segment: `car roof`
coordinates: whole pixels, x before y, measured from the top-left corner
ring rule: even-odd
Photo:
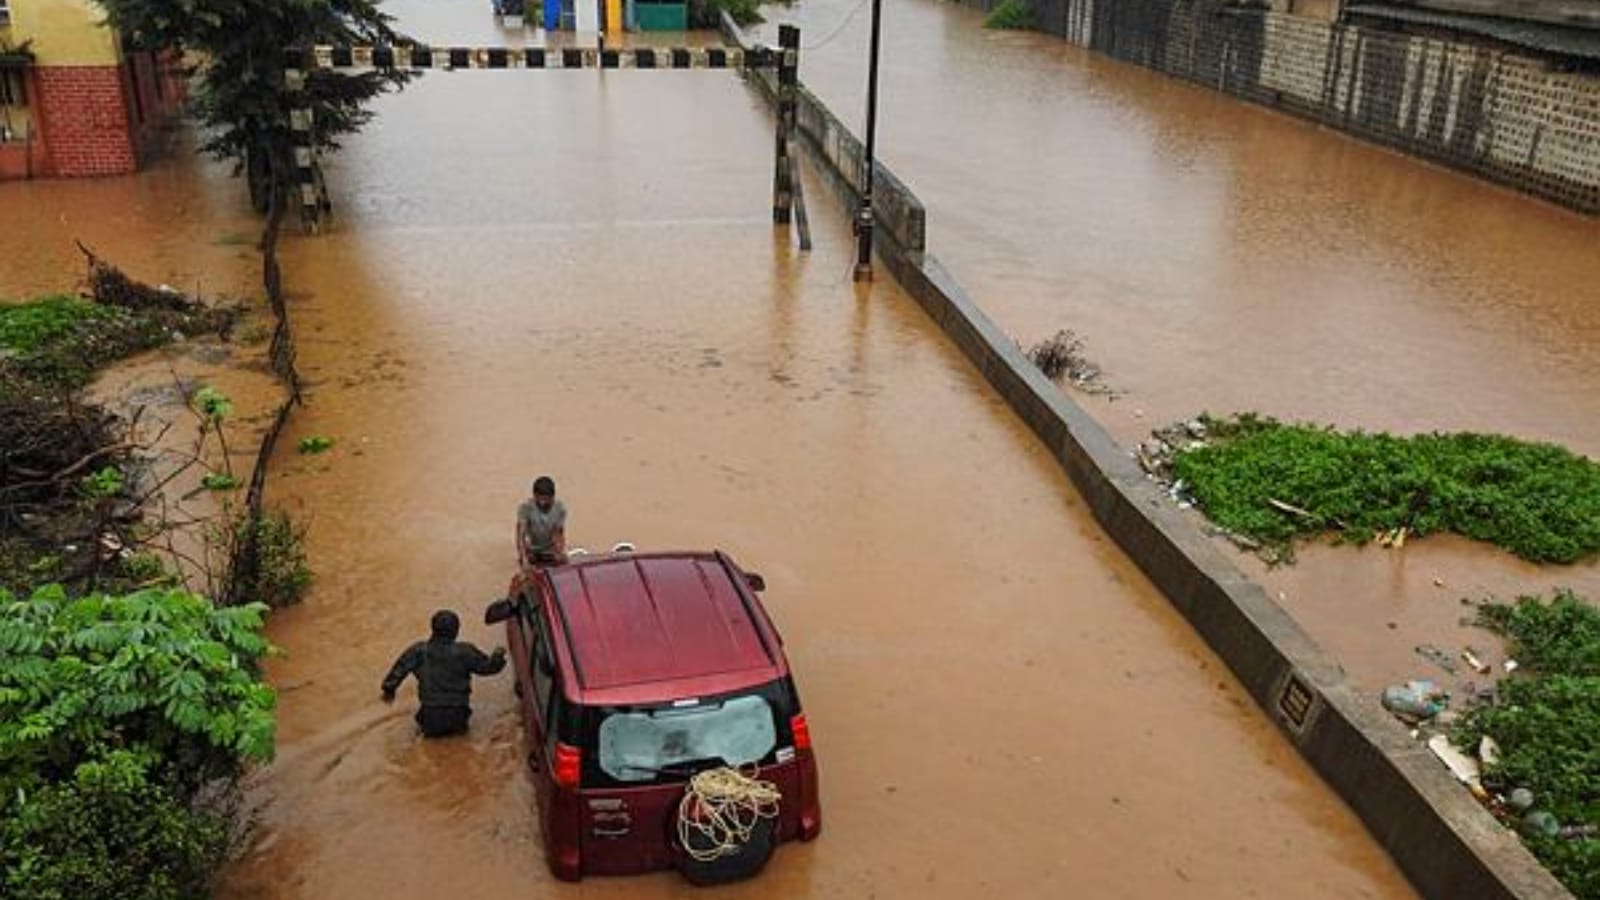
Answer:
[[[610,554],[544,570],[573,667],[579,702],[602,704],[641,703],[731,690],[780,677],[786,668],[776,634],[735,565],[721,553]]]

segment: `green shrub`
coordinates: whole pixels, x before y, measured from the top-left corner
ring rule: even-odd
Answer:
[[[181,779],[195,783],[235,773],[243,760],[267,758],[272,750],[274,693],[256,674],[257,663],[270,649],[260,632],[266,607],[260,604],[220,609],[201,597],[176,589],[149,589],[121,596],[93,595],[72,599],[53,584],[22,600],[0,590],[0,789],[24,788],[34,781],[65,779],[104,747],[138,747],[156,762],[179,765]]]
[[[113,900],[201,896],[235,829],[232,810],[206,803],[203,797],[228,794],[245,764],[270,757],[273,744],[275,695],[259,678],[259,662],[271,649],[260,633],[266,608],[259,604],[222,609],[183,590],[148,589],[121,596],[94,595],[71,599],[55,584],[22,599],[0,590],[0,882],[5,897],[23,900]]]
[[[1286,550],[1295,538],[1330,532],[1345,540],[1364,543],[1380,533],[1402,528],[1419,537],[1444,530],[1496,544],[1532,562],[1572,563],[1600,551],[1600,465],[1557,446],[1479,434],[1429,434],[1406,438],[1282,423],[1248,414],[1229,420],[1204,419],[1211,437],[1208,446],[1177,452],[1173,468],[1207,516],[1230,530]],[[1270,501],[1293,505],[1308,515],[1291,514]]]
[[[1533,791],[1537,809],[1553,814],[1563,826],[1600,826],[1600,609],[1565,590],[1548,603],[1533,597],[1520,597],[1515,605],[1488,604],[1480,608],[1480,623],[1504,636],[1523,669],[1501,683],[1495,702],[1471,708],[1456,731],[1457,743],[1475,748],[1483,736],[1491,736],[1501,749],[1498,761],[1485,769],[1485,783],[1503,792],[1520,786]],[[1581,900],[1600,900],[1600,838],[1540,835],[1526,838],[1535,855]]]
[[[257,560],[255,575],[244,588],[246,596],[274,608],[291,605],[302,599],[311,582],[311,572],[306,560],[303,543],[304,529],[296,525],[285,512],[268,512],[253,525]],[[251,523],[247,516],[236,523],[234,538],[241,546],[250,539]]]
[[[0,826],[0,893],[17,900],[166,900],[206,896],[212,876],[229,849],[232,826],[226,813],[193,807],[147,779],[143,766],[125,757],[81,767],[77,778],[12,797]]]
[[[1034,12],[1025,0],[1003,0],[985,18],[984,27],[999,30],[1029,30],[1036,27]]]

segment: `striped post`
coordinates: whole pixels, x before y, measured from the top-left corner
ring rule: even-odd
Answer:
[[[779,29],[779,58],[777,64],[778,106],[776,120],[774,183],[773,196],[773,219],[775,224],[784,225],[790,223],[794,199],[793,174],[790,141],[795,128],[797,111],[798,61],[801,34],[797,26],[781,25]]]
[[[305,91],[308,68],[313,68],[311,51],[301,48],[284,50],[284,79],[290,102],[289,118],[295,165],[295,190],[293,196],[298,199],[302,229],[310,233],[319,232],[321,207],[316,187],[314,127],[314,115]]]

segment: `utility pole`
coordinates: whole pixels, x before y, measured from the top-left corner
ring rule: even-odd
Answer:
[[[854,224],[857,240],[857,258],[854,274],[855,281],[868,281],[872,279],[872,251],[874,226],[873,191],[875,160],[875,140],[881,11],[882,0],[872,0],[872,6],[864,170],[862,174],[861,204]]]

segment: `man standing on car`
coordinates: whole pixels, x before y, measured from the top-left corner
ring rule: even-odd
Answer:
[[[473,675],[492,675],[502,670],[506,663],[505,648],[495,647],[491,654],[486,655],[473,644],[457,640],[460,624],[458,616],[451,610],[439,610],[432,617],[430,639],[413,644],[401,654],[382,683],[382,698],[386,704],[394,701],[396,690],[409,674],[417,674],[420,707],[414,718],[425,737],[440,737],[465,733],[470,715],[471,679]]]
[[[518,510],[518,535],[527,560],[539,565],[559,565],[567,562],[565,528],[567,512],[563,503],[555,498],[555,482],[548,476],[540,476],[532,483],[532,499],[523,501]]]

